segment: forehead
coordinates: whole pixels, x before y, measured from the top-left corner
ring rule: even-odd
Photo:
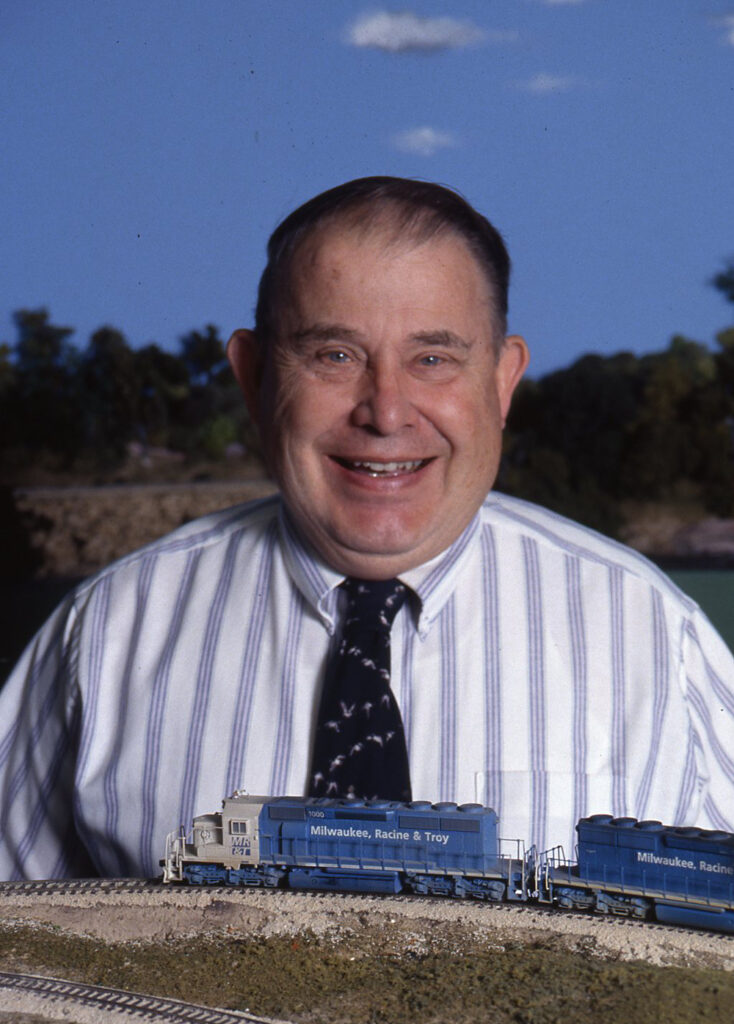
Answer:
[[[462,237],[449,229],[438,232],[425,240],[399,234],[388,223],[366,226],[337,223],[314,229],[300,244],[293,255],[283,296],[285,306],[312,304],[312,300],[335,299],[353,297],[355,292],[369,300],[389,302],[437,290],[492,315],[494,307],[492,289],[482,266]]]

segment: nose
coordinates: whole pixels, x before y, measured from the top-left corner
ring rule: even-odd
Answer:
[[[408,386],[400,370],[392,366],[374,366],[365,373],[360,382],[360,389],[356,399],[352,415],[354,425],[370,430],[382,436],[392,435],[415,423],[417,413],[408,393]]]

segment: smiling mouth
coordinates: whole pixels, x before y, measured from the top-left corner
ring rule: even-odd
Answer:
[[[338,457],[334,460],[344,467],[352,471],[366,474],[373,478],[386,477],[395,477],[416,472],[430,462],[430,458],[417,460],[382,462],[378,461],[354,460]]]

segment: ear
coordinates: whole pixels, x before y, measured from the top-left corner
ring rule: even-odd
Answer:
[[[258,427],[260,423],[261,389],[264,363],[262,349],[259,341],[253,330],[239,329],[234,332],[227,343],[226,354],[238,384],[243,394],[252,420]]]
[[[506,337],[498,357],[495,373],[496,384],[503,428],[509,411],[512,397],[516,387],[527,367],[530,358],[528,346],[522,337],[518,335],[511,335]]]

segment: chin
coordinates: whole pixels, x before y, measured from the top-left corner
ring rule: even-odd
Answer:
[[[359,531],[352,522],[348,530],[335,531],[334,536],[341,550],[352,556],[354,560],[385,559],[405,559],[410,560],[411,556],[416,557],[415,553],[424,549],[427,540],[412,531],[397,530],[394,523],[382,529],[375,529],[374,523],[368,528]],[[428,556],[419,560],[427,560]]]

